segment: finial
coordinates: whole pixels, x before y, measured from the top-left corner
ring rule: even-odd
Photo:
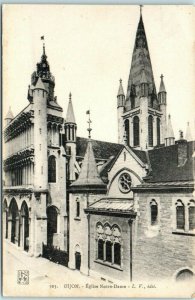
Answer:
[[[71,101],[72,95],[70,91],[69,96],[69,101]]]
[[[122,79],[119,80],[120,84],[122,84]]]
[[[142,15],[142,11],[143,5],[140,5],[140,18]]]
[[[43,56],[45,56],[45,42],[43,42]],[[41,36],[41,40],[45,41],[44,38],[44,36]]]
[[[88,134],[89,132],[88,138],[91,139],[91,133],[92,129],[90,125],[92,122],[90,118],[90,111],[91,110],[87,110],[86,113],[87,115],[88,113],[89,117],[87,122],[89,125],[89,127],[87,128]]]
[[[171,119],[171,115],[169,113],[168,118]]]
[[[160,77],[161,79],[162,81],[164,77],[164,76],[162,73]]]

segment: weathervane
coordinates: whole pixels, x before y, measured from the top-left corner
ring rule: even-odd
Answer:
[[[41,36],[40,39],[43,40],[43,53],[45,56],[45,40],[44,36]]]
[[[92,122],[90,118],[90,114],[90,110],[88,110],[87,109],[86,114],[88,114],[89,116],[87,123],[89,124],[89,128],[88,126],[87,130],[89,133],[88,138],[91,139],[91,133],[92,129],[90,125]]]

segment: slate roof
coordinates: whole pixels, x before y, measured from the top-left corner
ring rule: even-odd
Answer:
[[[120,144],[107,142],[95,140],[92,139],[91,141],[95,158],[98,159],[104,159],[106,160],[112,156],[116,156],[123,147],[124,149],[124,145]],[[87,138],[77,137],[76,144],[76,155],[82,157],[84,157],[86,151],[88,139]]]
[[[151,150],[148,151],[149,157],[150,162],[152,171],[151,176],[146,182],[168,182],[173,181],[171,182],[182,181],[193,181],[194,179],[193,173],[194,165],[194,159],[192,156],[195,150],[195,142],[187,142],[187,159],[186,163],[182,166],[178,167],[178,144]]]

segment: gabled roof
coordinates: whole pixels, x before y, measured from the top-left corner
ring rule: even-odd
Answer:
[[[173,181],[171,182],[182,181],[194,181],[194,159],[192,156],[195,148],[195,142],[187,142],[187,159],[186,163],[182,166],[178,167],[178,144],[176,144],[169,146],[151,150],[148,151],[152,172],[150,176],[146,182],[168,182]]]
[[[121,149],[124,148],[124,145],[115,143],[107,142],[96,140],[91,139],[91,141],[95,158],[98,159],[106,160],[112,156],[116,156]],[[77,157],[84,157],[84,155],[86,151],[88,139],[87,138],[77,137],[76,142],[76,153]]]

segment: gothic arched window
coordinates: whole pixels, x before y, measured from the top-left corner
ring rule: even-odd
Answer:
[[[157,118],[157,145],[160,145],[160,120],[161,119]]]
[[[151,225],[156,225],[158,220],[158,206],[155,200],[154,199],[150,202],[151,218]]]
[[[183,229],[184,231],[185,227],[185,212],[184,205],[181,200],[178,200],[176,204],[176,225],[177,229]]]
[[[189,204],[188,203],[189,208],[188,206],[189,223],[189,230],[194,230],[195,228],[195,201],[191,200]]]
[[[137,116],[135,116],[133,120],[133,134],[134,142],[134,146],[139,146],[139,117]]]
[[[48,182],[52,183],[56,182],[56,160],[55,156],[50,156],[48,160]]]
[[[153,117],[150,115],[148,118],[148,140],[149,146],[153,146]]]
[[[125,127],[126,137],[127,141],[127,145],[129,145],[129,121],[127,118],[124,123]]]

